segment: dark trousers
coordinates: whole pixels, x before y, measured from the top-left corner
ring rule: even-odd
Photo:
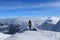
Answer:
[[[31,25],[29,25],[29,29],[31,29]]]

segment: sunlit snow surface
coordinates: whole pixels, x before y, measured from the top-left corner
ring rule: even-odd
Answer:
[[[39,31],[26,31],[23,33],[17,33],[14,35],[4,40],[60,40],[60,32],[47,31],[43,31],[41,30]]]
[[[11,35],[0,33],[0,40],[3,40],[11,36],[13,35]]]

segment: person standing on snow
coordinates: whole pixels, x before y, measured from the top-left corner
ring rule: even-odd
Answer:
[[[30,21],[29,19],[28,26],[29,24],[29,29],[31,29],[32,25],[31,19]]]

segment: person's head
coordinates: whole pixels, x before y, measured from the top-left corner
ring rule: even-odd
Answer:
[[[31,21],[30,19],[29,21]]]
[[[31,20],[29,20],[29,23],[31,23]]]

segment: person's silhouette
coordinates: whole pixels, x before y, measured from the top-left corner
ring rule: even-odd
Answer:
[[[32,24],[31,20],[29,20],[28,25],[29,25],[29,29],[31,29]]]

